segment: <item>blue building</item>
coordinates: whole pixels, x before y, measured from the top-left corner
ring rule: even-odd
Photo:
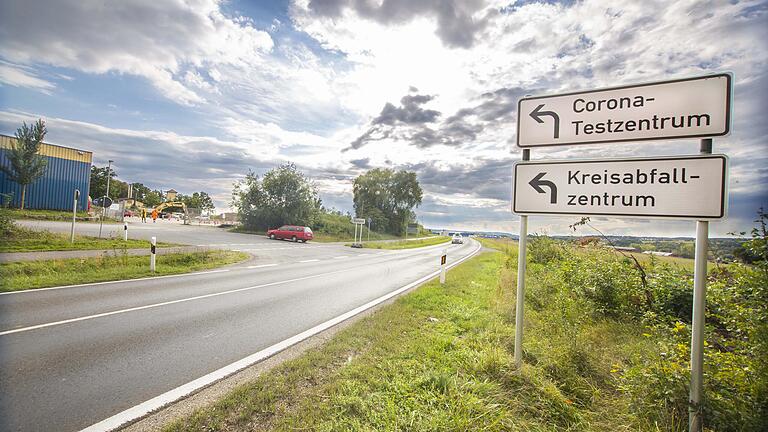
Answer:
[[[73,205],[74,190],[78,189],[80,193],[78,204],[78,211],[87,209],[90,181],[90,174],[92,162],[92,152],[43,143],[40,149],[40,154],[47,158],[48,163],[44,175],[26,187],[25,209],[71,210]],[[10,207],[16,208],[20,207],[21,193],[21,186],[8,178],[4,172],[0,171],[0,193],[12,196]],[[15,141],[14,137],[0,135],[0,166],[9,166],[7,153]]]

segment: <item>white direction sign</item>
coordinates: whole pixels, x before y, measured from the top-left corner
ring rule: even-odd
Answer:
[[[727,158],[723,155],[565,161],[519,162],[514,165],[513,188],[513,212],[519,214],[597,215],[705,219],[719,219],[725,217],[727,200]]]
[[[366,223],[366,219],[362,218],[353,218],[352,221],[353,224],[358,224],[362,225]]]
[[[731,119],[732,76],[726,73],[708,76],[547,96],[521,98],[518,103],[517,142],[518,147],[530,147],[664,139],[723,136],[729,134]]]

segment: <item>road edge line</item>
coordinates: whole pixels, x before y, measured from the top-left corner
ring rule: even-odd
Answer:
[[[371,301],[302,332],[221,368],[114,415],[81,430],[80,432],[107,432],[115,430],[128,423],[139,419],[163,407],[179,400],[201,389],[272,356],[298,343],[303,341],[396,296],[428,281],[440,275],[440,269]],[[454,267],[473,257],[482,250],[482,244],[478,242],[478,246],[468,255],[448,265],[447,269]]]

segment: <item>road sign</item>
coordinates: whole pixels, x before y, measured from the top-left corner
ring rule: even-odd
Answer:
[[[107,208],[112,207],[110,206],[114,203],[113,202],[111,198],[107,196],[102,196],[104,197],[100,197],[93,200],[93,205],[100,207]]]
[[[518,103],[517,142],[518,147],[531,147],[648,140],[722,136],[730,133],[731,113],[732,74],[718,74],[709,76],[683,79],[555,95],[521,98]]]
[[[410,234],[418,234],[418,224],[414,224],[410,223],[412,224],[408,224],[407,229],[407,233]]]
[[[701,156],[563,161],[521,162],[515,164],[513,179],[513,212],[520,214],[596,215],[704,219],[719,219],[725,217],[727,200],[727,158],[723,154]]]
[[[353,218],[352,221],[353,225],[354,224],[362,225],[366,223],[366,219],[362,218]]]

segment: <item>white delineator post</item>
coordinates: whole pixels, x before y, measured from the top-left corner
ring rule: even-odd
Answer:
[[[443,249],[441,259],[440,284],[445,284],[446,276],[446,270],[447,252],[447,248]]]
[[[71,240],[70,238],[71,243],[74,243],[75,228],[76,218],[77,207],[80,191],[77,189],[75,189],[74,192],[73,214],[73,215],[71,227]]]
[[[124,241],[127,241],[128,239],[128,230],[127,223],[124,222]]]
[[[526,268],[527,246],[527,236],[528,230],[527,228],[528,216],[521,214],[520,219],[519,245],[517,279],[516,308],[516,319],[515,324],[516,326],[514,352],[515,367],[520,368],[522,365],[522,350],[524,311],[525,278]],[[524,149],[522,159],[524,161],[530,160],[530,149]]]
[[[154,237],[151,237],[151,247],[150,264],[150,268],[151,272],[155,272],[156,268],[156,237],[152,236]]]
[[[701,432],[703,428],[702,398],[703,390],[703,360],[705,321],[708,242],[709,221],[698,220],[696,224],[696,232],[692,321],[691,354],[690,365],[691,369],[689,405],[689,432]],[[701,139],[700,154],[712,154],[712,139]]]

